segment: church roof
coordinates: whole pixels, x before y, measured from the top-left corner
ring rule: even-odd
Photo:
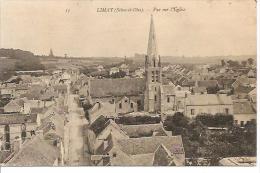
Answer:
[[[128,79],[94,79],[90,80],[90,93],[91,97],[99,97],[118,96],[127,96],[143,94],[145,89],[145,79],[139,78],[132,78]]]

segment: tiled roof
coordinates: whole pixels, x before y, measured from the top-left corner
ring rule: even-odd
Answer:
[[[100,116],[90,125],[89,129],[93,131],[96,135],[96,136],[102,132],[109,124],[109,120],[107,119],[102,115]]]
[[[250,103],[249,101],[234,101],[233,104],[234,114],[254,114],[256,113],[253,108],[253,107]]]
[[[160,145],[159,145],[154,154],[153,166],[168,166],[172,161],[173,160],[171,152],[162,144]]]
[[[193,87],[192,89],[194,93],[207,93],[207,91],[206,87]]]
[[[47,108],[31,108],[30,111],[31,115],[32,114],[45,113],[43,112],[47,111]]]
[[[224,94],[204,94],[200,95],[188,95],[187,99],[186,100],[186,105],[220,105],[233,104],[231,96],[228,96]]]
[[[122,151],[127,152],[125,153],[133,155],[140,154],[154,153],[158,146],[162,144],[166,147],[174,154],[180,155],[184,154],[184,150],[181,136],[154,136],[152,137],[133,138],[125,139],[119,139],[117,142],[119,145]]]
[[[145,85],[145,80],[140,78],[132,78],[128,79],[94,79],[90,80],[90,95],[93,97],[99,97],[114,96],[118,96],[137,95],[142,94],[144,93]]]
[[[155,131],[158,135],[156,136],[167,136],[167,135],[164,131],[162,124],[143,124],[141,125],[122,125],[120,126],[122,130],[126,132],[129,137],[138,137],[150,135],[151,137]]]
[[[19,152],[5,165],[8,166],[53,166],[53,165],[55,161],[59,156],[60,155],[59,150],[58,148],[51,145],[44,141],[42,137],[38,136],[35,136],[35,137],[24,144],[23,145]]]
[[[117,116],[117,114],[115,110],[115,104],[111,104],[110,102],[100,102],[96,103],[89,111],[88,110],[89,114],[91,121],[92,122],[100,116],[103,115],[104,117],[108,116],[110,117]]]
[[[4,162],[11,153],[10,151],[6,150],[0,150],[0,163]]]
[[[153,164],[154,157],[154,153],[149,153],[147,154],[141,154],[135,155],[131,155],[131,157],[134,161],[134,166],[152,166]]]
[[[36,123],[37,121],[37,114],[30,114],[29,116],[21,114],[0,114],[0,125],[14,124],[31,123]]]
[[[218,85],[218,81],[216,80],[206,80],[202,81],[198,81],[198,86],[201,87],[207,87],[205,88],[216,87]]]

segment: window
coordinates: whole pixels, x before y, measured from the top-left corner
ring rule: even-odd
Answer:
[[[133,103],[129,104],[131,105],[131,108],[133,108]]]
[[[235,120],[235,124],[237,125],[238,124],[238,120]]]
[[[155,92],[157,90],[156,86],[155,88]]]
[[[156,82],[159,82],[159,76],[156,76]]]
[[[116,157],[118,155],[115,153],[113,153],[113,157]]]
[[[126,99],[125,102],[126,103],[129,101]]]
[[[244,121],[241,121],[240,124],[241,127],[245,126],[244,125]]]
[[[195,115],[195,109],[191,109],[191,115]]]
[[[119,103],[119,109],[122,109],[122,103]]]
[[[156,102],[157,100],[157,96],[155,94],[154,99]]]
[[[225,113],[228,114],[229,114],[229,109],[227,108],[225,108]]]
[[[141,100],[137,100],[137,106],[139,112],[142,108],[142,104]]]
[[[170,101],[170,97],[167,97],[167,101],[169,104]]]

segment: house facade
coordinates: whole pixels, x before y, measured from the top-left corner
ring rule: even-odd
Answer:
[[[233,115],[233,103],[231,97],[232,96],[213,94],[206,94],[204,95],[188,95],[187,99],[186,97],[185,108],[185,114],[187,117],[194,118],[198,115],[203,113],[210,114],[214,115],[218,113],[222,114]]]

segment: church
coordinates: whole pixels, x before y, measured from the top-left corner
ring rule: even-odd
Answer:
[[[138,112],[161,113],[171,110],[173,111],[181,107],[181,105],[185,98],[185,94],[181,94],[184,96],[179,97],[179,100],[176,99],[176,89],[175,85],[166,83],[162,76],[162,70],[161,59],[157,51],[157,45],[155,29],[153,18],[153,16],[151,16],[149,35],[147,51],[145,58],[145,78],[101,79],[90,79],[87,83],[88,87],[87,91],[87,96],[90,101],[93,105],[98,103],[99,106],[96,105],[96,107],[109,107],[115,111],[115,113],[121,113],[121,114],[133,112]],[[112,105],[107,106],[108,101]],[[180,88],[178,92],[181,92]]]

